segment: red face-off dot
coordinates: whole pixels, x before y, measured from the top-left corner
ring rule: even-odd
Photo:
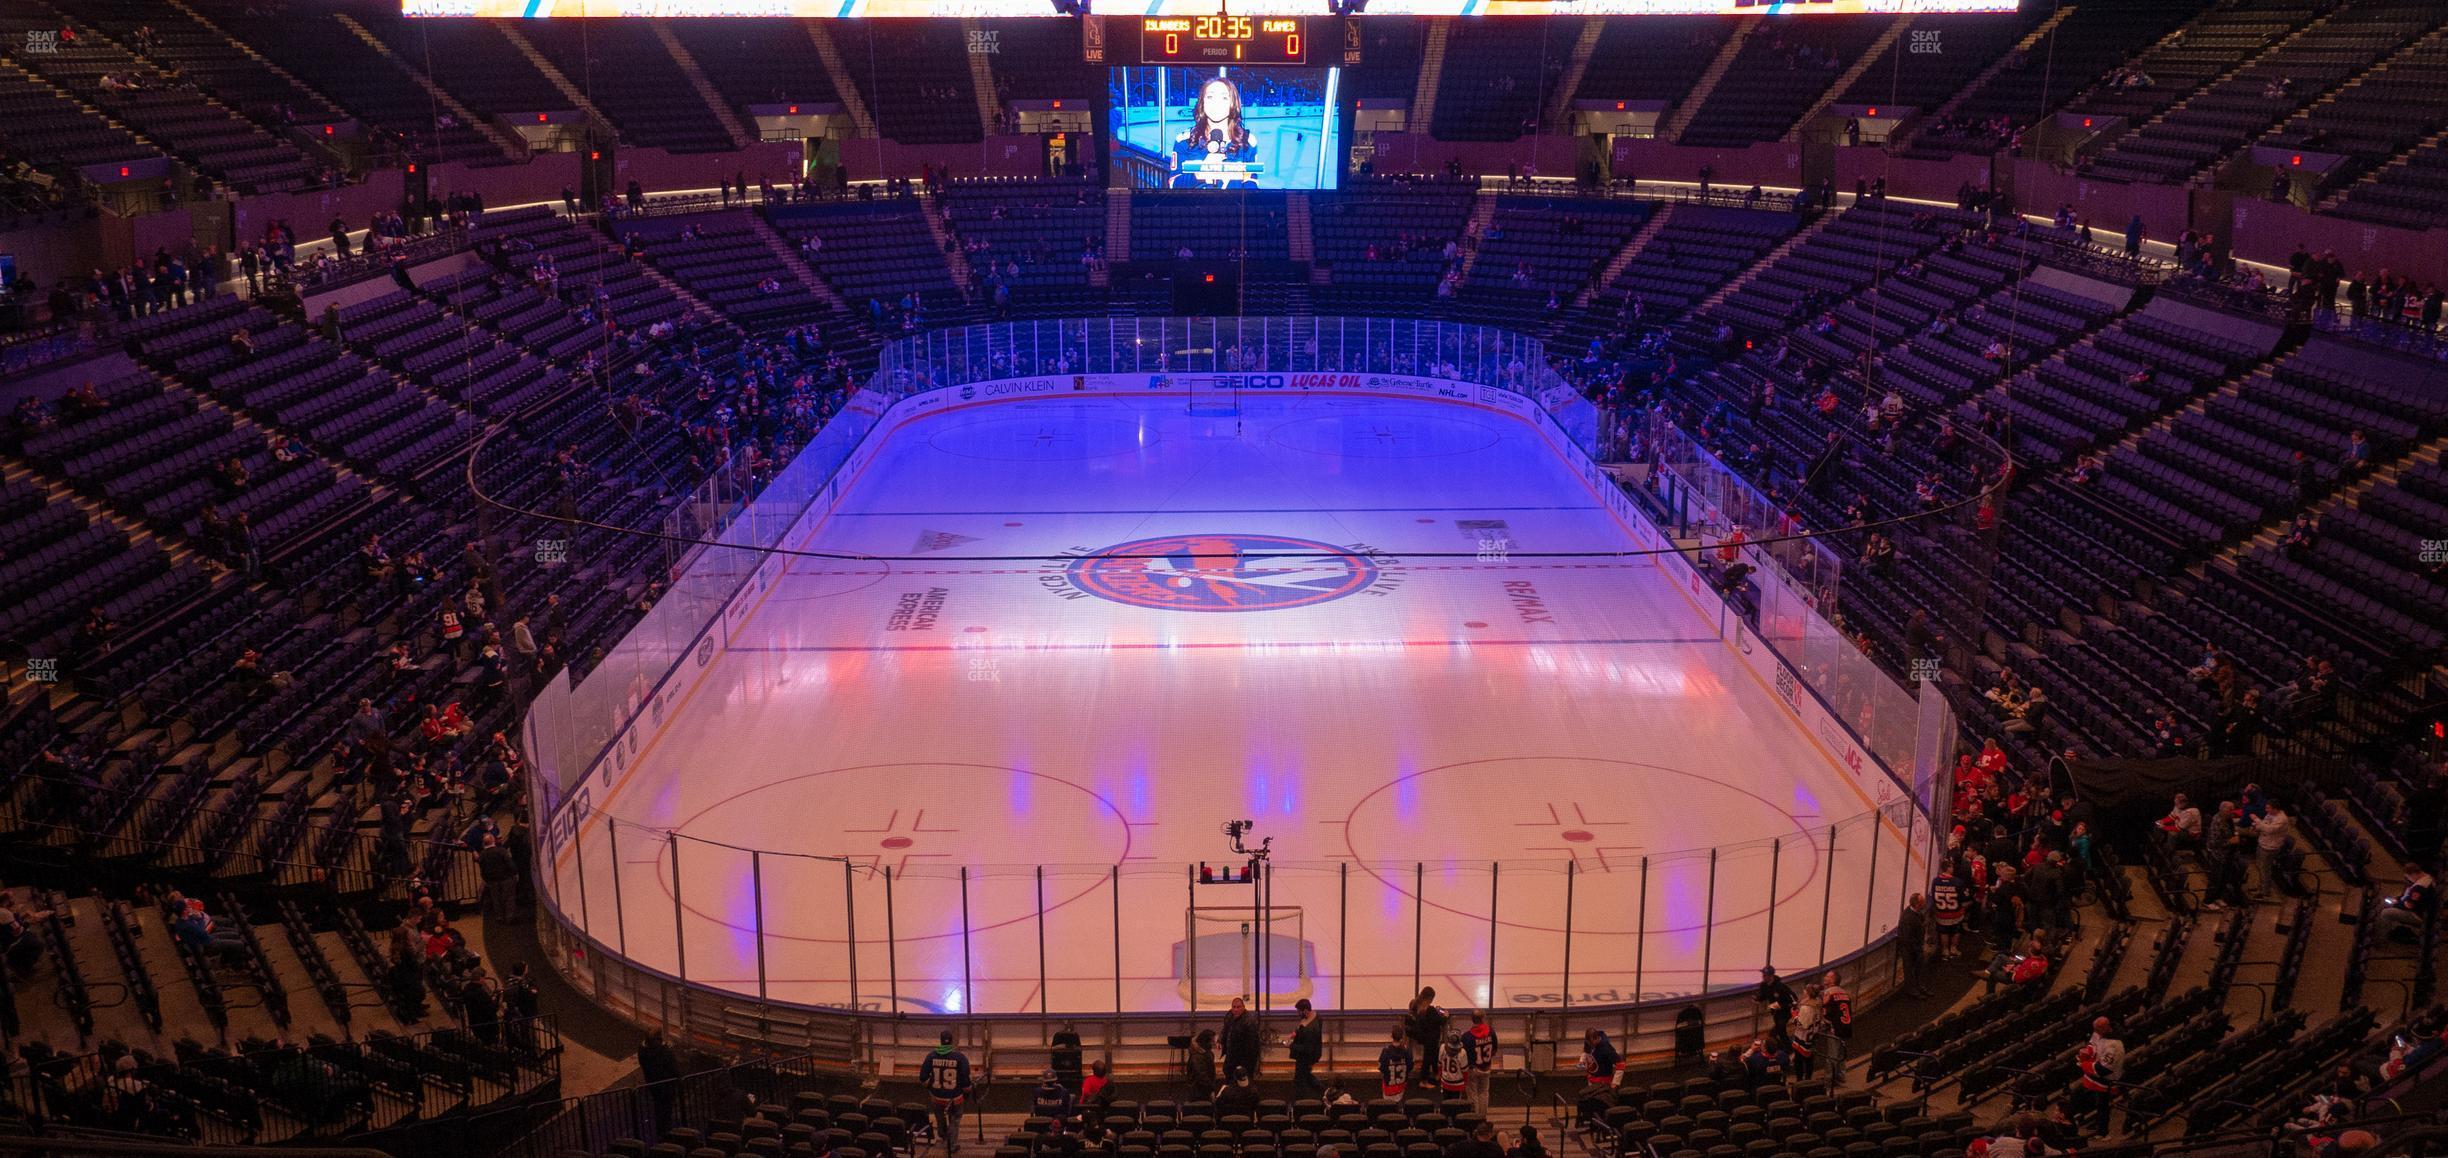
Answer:
[[[970,626],[963,629],[965,633],[985,633],[988,629],[983,626]]]
[[[1484,629],[1489,625],[1483,621],[1467,621],[1464,626],[1471,629]]]
[[[1594,840],[1594,834],[1585,830],[1568,830],[1560,834],[1562,839],[1572,843],[1586,843]]]
[[[915,844],[914,839],[904,836],[887,837],[879,843],[885,849],[897,850],[909,848]]]

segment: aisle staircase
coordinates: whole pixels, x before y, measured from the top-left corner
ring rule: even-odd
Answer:
[[[1433,113],[1452,22],[1451,17],[1433,17],[1429,22],[1414,93],[1407,115],[1406,122],[1410,132],[1427,133],[1433,121]]]
[[[747,215],[758,238],[794,276],[796,280],[831,309],[847,311],[846,303],[791,243],[771,227],[764,214],[752,211]]]
[[[937,199],[931,194],[918,197],[922,215],[938,252],[944,255],[951,276],[965,297],[974,295],[977,286],[974,271],[955,234],[943,217]]]
[[[796,22],[803,27],[818,57],[822,61],[844,112],[850,118],[856,135],[869,138],[878,136],[875,120],[867,107],[851,73],[823,20],[801,20]]]
[[[1596,294],[1614,282],[1629,265],[1665,227],[1677,208],[1676,204],[1667,204],[1651,215],[1648,221],[1615,254],[1599,275],[1584,284],[1573,300],[1572,309],[1576,311],[1585,310]]]
[[[529,152],[525,142],[500,127],[492,117],[478,114],[461,103],[421,69],[396,54],[377,36],[346,12],[334,11],[331,16],[378,54],[390,60],[417,83],[434,103],[465,125],[472,127],[512,158],[524,158]]]
[[[1497,194],[1482,188],[1474,189],[1472,210],[1463,236],[1470,239],[1463,248],[1461,278],[1466,282],[1486,243],[1497,207]]]
[[[1753,15],[1742,18],[1732,34],[1686,96],[1659,125],[1655,139],[1671,142],[1679,138],[1693,117],[1728,72],[1747,39],[1758,30],[1764,17]]]
[[[1568,127],[1571,104],[1579,88],[1607,23],[1602,18],[1587,18],[1583,23],[1555,92],[1551,95],[1541,123],[1547,132],[1563,131]]]
[[[575,108],[600,125],[616,129],[614,122],[592,103],[578,87],[516,28],[513,21],[494,22],[497,29],[562,95]]]
[[[2354,181],[2342,186],[2323,196],[2318,206],[2319,211],[2325,212],[2333,209],[2356,190],[2380,182],[2385,174],[2401,168],[2407,159],[2448,146],[2448,127],[2395,154],[2384,162],[2371,168]]]
[[[1782,139],[1788,142],[1798,140],[1802,130],[1817,118],[1844,93],[1850,89],[1913,24],[1915,16],[1903,15],[1893,19],[1887,28],[1843,73],[1838,76],[1787,132]]]
[[[2337,510],[2357,508],[2368,493],[2382,486],[2393,484],[2410,467],[2423,463],[2439,466],[2448,450],[2448,434],[2443,434],[2399,457],[2389,460],[2310,507],[2308,512],[2319,518]],[[2270,519],[2255,533],[2221,551],[2216,558],[2231,563],[2259,549],[2277,546],[2293,519],[2290,511]]]
[[[2259,52],[2240,59],[2229,68],[2202,81],[2181,99],[2143,121],[2127,124],[2115,139],[2120,140],[2146,127],[2157,125],[2187,108],[2194,100],[2313,32],[2325,26],[2336,15],[2333,11],[2316,17],[2288,35],[2268,44]],[[2104,150],[2114,144],[2113,140],[2103,140],[2099,145]]]
[[[1106,249],[1107,265],[1131,260],[1131,211],[1132,190],[1126,187],[1109,190],[1107,194]],[[1098,277],[1106,278],[1105,284],[1110,284],[1110,276],[1102,269],[1092,275],[1092,285]]]
[[[1778,262],[1800,245],[1816,235],[1842,215],[1836,212],[1822,212],[1813,220],[1796,231],[1782,242],[1686,311],[1688,317],[1699,317],[1720,304]]]
[[[692,87],[723,128],[735,149],[745,148],[756,138],[720,93],[709,81],[686,48],[672,31],[667,21],[648,21],[663,46],[689,81]]]
[[[990,138],[999,132],[1000,107],[989,53],[976,51],[977,34],[985,30],[983,24],[975,19],[962,19],[960,23],[964,34],[964,44],[971,46],[966,54],[977,109],[983,133]]]
[[[2010,49],[1993,60],[1970,81],[1960,87],[1929,115],[1923,118],[1923,123],[1931,123],[1952,116],[1970,95],[1983,89],[2019,55],[2031,52],[2076,10],[2073,5],[2061,5]]]
[[[2384,75],[2393,65],[2411,62],[2410,72],[2429,67],[2428,60],[2441,45],[2448,42],[2448,22],[2440,27],[2414,39],[2368,69],[2350,77],[2340,85],[2329,90],[2309,106],[2287,115],[2281,125],[2336,101],[2345,93]],[[2323,208],[2343,195],[2344,189],[2361,184],[2405,154],[2398,152],[2368,170],[2362,177],[2323,200]],[[2427,138],[2413,149],[2424,148],[2448,136],[2448,130]],[[2238,152],[2249,154],[2253,145],[2249,143]],[[2221,163],[2233,158],[2235,154],[2229,154]]]
[[[1314,263],[1314,242],[1309,193],[1301,191],[1287,193],[1286,227],[1289,256],[1293,262]]]

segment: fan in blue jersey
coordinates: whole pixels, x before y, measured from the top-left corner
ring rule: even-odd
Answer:
[[[919,1069],[919,1082],[931,1098],[936,1128],[944,1142],[946,1155],[959,1150],[959,1128],[965,1102],[972,1085],[970,1060],[955,1048],[953,1034],[947,1030],[940,1035],[938,1047],[923,1060]]]

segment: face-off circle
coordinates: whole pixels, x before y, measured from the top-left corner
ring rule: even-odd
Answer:
[[[1069,583],[1082,592],[1128,606],[1190,612],[1245,612],[1283,610],[1330,602],[1368,589],[1382,575],[1380,564],[1364,555],[1319,541],[1271,534],[1218,533],[1160,536],[1113,545],[1074,559],[1064,570]]]

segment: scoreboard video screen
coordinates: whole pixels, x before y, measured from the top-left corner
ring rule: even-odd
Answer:
[[[400,0],[407,16],[515,18],[578,17],[1011,18],[1064,16],[1051,0]],[[2016,12],[2018,0],[1371,0],[1360,17],[1538,15],[1579,17],[1661,15],[1876,15]],[[1102,16],[1201,20],[1328,16],[1328,0],[1233,0],[1230,17],[1218,17],[1218,0],[1089,0],[1089,13]],[[1253,30],[1246,50],[1256,52],[1268,37],[1264,30]],[[1231,44],[1231,37],[1201,40],[1186,36],[1183,43]],[[1223,64],[1232,60],[1199,57],[1178,61]],[[1173,58],[1149,55],[1143,40],[1141,58],[1152,63]],[[1239,58],[1254,64],[1258,56]]]
[[[1337,97],[1340,69],[1324,68],[1160,65],[1111,69],[1110,116],[1117,161],[1161,176],[1165,188],[1198,190],[1316,189],[1333,187],[1339,167]]]

